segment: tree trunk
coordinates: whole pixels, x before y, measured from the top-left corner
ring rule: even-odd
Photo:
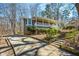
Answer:
[[[78,14],[78,20],[79,18],[79,3],[77,3],[75,4]]]
[[[16,4],[12,3],[11,5],[10,3],[10,7],[11,11],[10,9],[11,15],[11,24],[13,35],[15,35],[15,31],[16,21]]]

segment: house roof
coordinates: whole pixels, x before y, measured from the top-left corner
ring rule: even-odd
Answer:
[[[42,22],[42,21],[51,23],[52,24],[56,24],[57,22],[57,20],[49,19],[50,18],[38,17],[33,17],[32,20],[34,21],[38,20],[36,21]],[[25,17],[24,16],[20,18],[25,18],[26,20],[31,18]]]
[[[33,17],[34,22],[36,20],[42,22],[40,21],[48,22],[52,24],[56,24],[58,22],[55,20],[46,18],[40,17]]]

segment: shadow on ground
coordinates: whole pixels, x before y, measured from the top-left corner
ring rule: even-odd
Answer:
[[[34,38],[34,39],[38,40],[38,42],[26,41],[25,42],[23,38],[22,42],[24,43],[14,44],[13,43],[14,48],[22,46],[24,46],[36,44],[41,44],[39,45],[37,46],[39,47],[32,48],[28,50],[26,50],[15,55],[19,56],[23,55],[30,56],[37,56],[38,54],[37,53],[39,49],[47,45],[47,43],[41,40]],[[10,46],[2,46],[4,47],[0,47],[0,51],[1,49],[0,54],[8,51],[11,50]],[[15,52],[16,52],[16,51],[15,50]]]

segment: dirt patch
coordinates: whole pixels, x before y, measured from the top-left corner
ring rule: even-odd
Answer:
[[[47,36],[44,34],[40,35],[32,35],[31,37],[37,38],[38,39],[42,40]]]
[[[6,41],[4,39],[0,39],[0,45],[5,44],[6,44]]]

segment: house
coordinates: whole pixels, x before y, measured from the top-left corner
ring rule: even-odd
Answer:
[[[26,28],[29,26],[34,26],[38,28],[36,29],[45,29],[50,28],[56,25],[56,20],[46,18],[40,17],[33,17],[32,19],[30,18],[25,17],[21,17],[21,21],[22,31],[23,35],[25,32],[28,32]]]

